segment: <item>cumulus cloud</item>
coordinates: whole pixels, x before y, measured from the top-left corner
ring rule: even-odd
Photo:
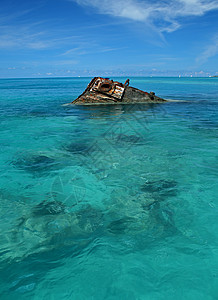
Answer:
[[[97,10],[97,12],[102,14],[111,15],[115,17],[120,17],[135,21],[143,22],[151,24],[162,32],[171,32],[176,30],[181,26],[179,21],[181,17],[196,16],[201,16],[208,12],[212,10],[218,9],[218,0],[169,0],[165,1],[131,0],[70,0],[78,3],[79,5],[92,7]]]

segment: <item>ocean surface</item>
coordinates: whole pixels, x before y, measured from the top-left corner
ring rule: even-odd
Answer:
[[[0,300],[22,299],[44,300],[90,300],[137,300],[186,299],[207,300],[218,299],[218,78],[142,78],[130,78],[131,85],[147,91],[154,91],[159,96],[180,101],[161,104],[104,106],[95,107],[65,106],[83,92],[91,78],[11,79],[0,79],[0,215]],[[116,78],[124,83],[127,78]]]

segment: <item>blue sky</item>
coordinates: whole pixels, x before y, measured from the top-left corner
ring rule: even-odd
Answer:
[[[198,76],[218,75],[218,0],[137,0],[27,0],[1,0],[0,11],[0,78],[27,77],[83,76],[101,75],[105,76],[120,75],[176,76],[181,75]]]

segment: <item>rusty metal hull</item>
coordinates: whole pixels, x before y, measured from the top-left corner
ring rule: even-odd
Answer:
[[[108,79],[109,78],[94,77],[89,84],[84,92],[76,99],[71,103],[81,105],[114,104],[123,104],[146,103],[157,103],[166,102],[166,100],[162,98],[158,97],[152,92],[148,93],[133,87],[129,86],[129,79],[126,80],[125,84]]]

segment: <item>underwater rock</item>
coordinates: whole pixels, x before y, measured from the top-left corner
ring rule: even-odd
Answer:
[[[31,208],[25,207],[23,209],[24,215],[17,219],[13,228],[4,233],[4,240],[1,241],[0,249],[7,249],[7,251],[0,251],[1,261],[8,260],[20,261],[26,258],[26,257],[51,251],[66,247],[72,246],[76,249],[84,248],[92,240],[97,232],[101,231],[103,222],[103,215],[102,211],[87,204],[77,210],[69,213],[62,202],[56,201],[44,201]]]
[[[159,103],[166,102],[166,100],[162,98],[156,96],[154,92],[148,93],[133,87],[129,86],[129,79],[126,80],[125,84],[115,81],[111,80],[108,78],[94,77],[88,85],[86,89],[78,98],[74,100],[71,104],[89,105],[98,104],[124,104],[147,103]]]
[[[3,233],[5,239],[0,248],[8,250],[1,254],[1,261],[8,260],[15,261],[19,261],[31,256],[54,251],[69,249],[70,255],[82,250],[97,237],[114,236],[116,235],[123,236],[124,240],[126,235],[134,237],[141,234],[152,241],[177,233],[174,224],[173,210],[166,207],[165,203],[157,198],[151,196],[147,197],[147,192],[131,195],[124,189],[117,190],[111,193],[111,198],[108,205],[103,210],[95,207],[89,204],[75,206],[74,209],[69,211],[62,201],[44,201],[32,207],[23,203],[20,216],[14,223],[12,228]],[[176,182],[168,181],[164,182],[155,181],[146,186],[148,191],[159,191],[160,187],[165,188],[176,186]],[[159,189],[153,184],[159,182]]]
[[[145,236],[152,236],[152,240],[153,239],[164,237],[171,233],[173,231],[168,232],[168,227],[172,228],[171,227],[162,216],[160,212],[161,211],[160,204],[161,201],[147,196],[145,193],[140,195],[133,195],[131,196],[124,192],[122,194],[117,190],[112,193],[112,200],[111,206],[108,207],[107,215],[105,216],[107,227],[106,227],[109,234],[117,235],[126,234],[134,236],[138,234],[142,234]]]

